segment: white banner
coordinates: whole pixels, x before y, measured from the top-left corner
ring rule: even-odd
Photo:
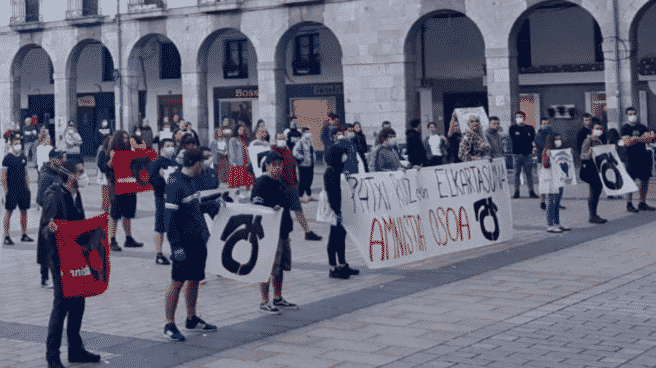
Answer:
[[[568,149],[550,150],[550,161],[552,176],[552,180],[555,186],[558,187],[569,185],[578,185],[577,180],[574,161],[572,151],[569,147]]]
[[[639,191],[633,179],[631,178],[617,153],[615,145],[604,145],[592,147],[593,155],[593,160],[602,183],[606,195],[620,195]]]
[[[254,173],[255,179],[262,175],[263,172],[262,167],[262,159],[258,160],[258,154],[271,150],[269,146],[253,145],[248,147],[248,154]]]
[[[489,121],[486,113],[484,107],[458,108],[454,109],[458,122],[460,130],[463,134],[469,131],[469,127],[468,124],[470,116],[475,115],[479,117],[480,119],[481,132],[486,132],[489,126]]]
[[[281,220],[283,211],[275,211],[268,207],[249,204],[236,204],[228,203],[225,208],[222,207],[213,222],[207,247],[208,253],[206,272],[239,281],[251,283],[265,282],[269,279],[278,245]]]
[[[432,167],[405,171],[368,173],[345,176],[341,179],[343,225],[361,253],[369,268],[393,267],[445,254],[478,247],[511,239],[513,235],[511,202],[504,158],[498,158],[493,161],[487,160]]]

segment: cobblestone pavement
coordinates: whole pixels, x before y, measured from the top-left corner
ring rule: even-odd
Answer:
[[[653,243],[655,213],[628,214],[623,201],[602,199],[599,213],[611,222],[596,227],[587,223],[586,186],[566,187],[562,220],[574,230],[561,236],[545,233],[545,215],[536,201],[524,198],[513,201],[515,237],[512,241],[443,256],[392,269],[367,270],[353,244],[347,242],[347,261],[363,273],[348,280],[329,280],[325,249],[329,226],[312,222],[316,211],[316,201],[304,206],[312,228],[325,239],[319,242],[305,242],[297,224],[292,234],[293,270],[286,274],[284,296],[302,307],[297,311],[286,311],[277,317],[257,313],[259,298],[257,287],[209,275],[199,294],[199,315],[221,328],[215,333],[184,332],[189,340],[176,344],[163,338],[163,296],[170,279],[170,268],[154,264],[154,206],[151,193],[139,193],[137,218],[132,222],[135,239],[146,243],[143,249],[127,249],[112,256],[112,277],[106,294],[88,299],[82,327],[86,347],[103,355],[103,366],[128,367],[363,367],[378,366],[401,367],[502,367],[525,366],[550,367],[570,366],[631,367],[656,366],[654,327],[652,306],[656,277],[656,254]],[[34,243],[19,243],[18,213],[13,213],[12,226],[15,246],[0,249],[0,367],[45,367],[45,339],[53,291],[39,288],[39,274]],[[82,191],[87,217],[100,213],[99,185],[91,185]],[[39,212],[30,208],[28,232],[35,235]],[[181,302],[175,319],[182,322],[186,313]],[[316,173],[314,187],[321,186],[320,173]],[[124,236],[120,228],[116,238],[122,243]]]

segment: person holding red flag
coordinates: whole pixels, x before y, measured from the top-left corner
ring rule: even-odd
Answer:
[[[78,181],[84,172],[84,164],[67,161],[62,164],[60,171],[63,182],[53,184],[46,192],[43,211],[40,221],[38,241],[45,249],[48,265],[53,278],[54,290],[54,300],[49,322],[46,346],[46,358],[49,368],[61,368],[60,351],[64,321],[67,317],[68,360],[72,363],[95,363],[100,361],[100,356],[89,352],[84,347],[80,334],[82,319],[85,307],[85,297],[79,297],[65,298],[63,292],[62,277],[60,267],[60,258],[55,233],[62,230],[57,227],[54,220],[76,221],[85,219],[85,215],[81,195],[78,189]]]

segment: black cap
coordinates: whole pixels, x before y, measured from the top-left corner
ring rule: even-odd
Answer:
[[[275,151],[271,151],[267,153],[264,163],[267,164],[269,164],[275,161],[282,161],[284,160],[282,155]]]

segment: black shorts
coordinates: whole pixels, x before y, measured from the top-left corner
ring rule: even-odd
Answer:
[[[632,179],[638,179],[642,181],[649,181],[649,179],[652,175],[652,160],[650,155],[645,155],[639,159],[635,158],[628,160],[627,170]]]
[[[5,211],[13,211],[17,206],[22,211],[26,210],[30,208],[31,196],[30,191],[15,191],[9,190],[5,198]]]
[[[292,254],[291,253],[290,239],[288,238],[286,239],[280,239],[279,241],[277,250],[271,274],[273,276],[277,276],[282,275],[282,271],[291,271]]]
[[[110,204],[110,215],[112,219],[117,220],[123,218],[131,219],[135,217],[136,211],[136,206],[137,198],[135,193],[127,193],[129,194],[115,195]]]
[[[165,222],[165,216],[164,218],[165,211],[165,200],[163,196],[155,195],[155,227],[154,232],[162,234],[166,233]]]
[[[200,246],[196,245],[185,248],[185,259],[180,261],[176,260],[172,257],[172,266],[171,275],[173,280],[178,282],[191,281],[202,281],[205,277],[205,269],[207,257],[207,250],[206,246]]]
[[[299,192],[299,188],[298,183],[296,186],[288,187],[287,188],[287,195],[290,206],[290,211],[298,212],[302,212],[303,210],[301,206]]]

